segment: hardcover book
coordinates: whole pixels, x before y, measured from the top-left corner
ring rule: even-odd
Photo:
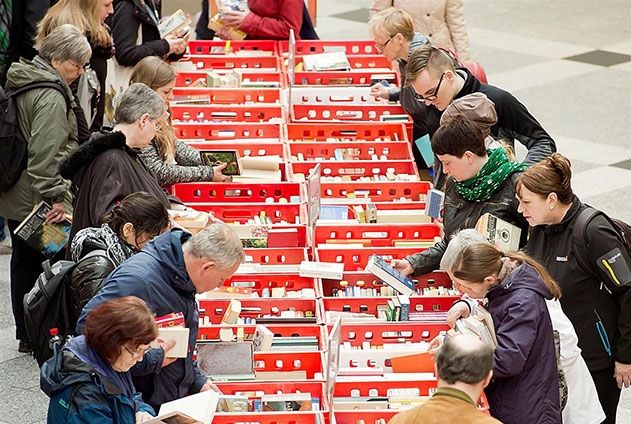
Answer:
[[[200,154],[203,164],[209,166],[216,166],[222,163],[228,163],[227,167],[223,169],[222,174],[230,176],[241,175],[241,168],[239,160],[239,156],[237,150],[201,150]]]

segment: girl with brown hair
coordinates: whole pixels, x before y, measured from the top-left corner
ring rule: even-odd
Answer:
[[[631,314],[631,259],[622,237],[606,215],[582,203],[571,189],[571,161],[556,152],[523,173],[518,180],[517,191],[520,212],[531,226],[526,251],[543,264],[563,289],[562,308],[574,326],[579,340],[579,346],[595,383],[600,401],[607,418],[603,423],[615,423],[621,388],[631,386],[631,322],[628,318]]]
[[[208,181],[220,182],[229,181],[231,177],[222,175],[221,171],[228,165],[224,164],[214,167],[203,165],[199,151],[189,146],[184,142],[176,139],[169,117],[161,122],[156,136],[149,147],[142,150],[142,157],[148,168],[154,172],[161,186],[167,186],[178,183]],[[169,101],[173,99],[172,91],[174,87],[176,75],[174,68],[156,56],[150,56],[141,60],[134,68],[130,83],[144,83],[159,94],[163,98],[168,112]]]
[[[455,257],[450,274],[456,288],[475,299],[487,299],[487,308],[493,320],[497,343],[492,381],[486,390],[492,416],[506,424],[536,423],[545,424],[558,424],[562,423],[559,393],[559,383],[553,329],[545,299],[558,299],[561,294],[559,287],[541,264],[524,254],[515,252],[504,253],[487,243],[479,243],[465,246]]]

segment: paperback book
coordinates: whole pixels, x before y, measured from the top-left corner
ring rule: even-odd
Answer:
[[[42,201],[34,209],[20,224],[15,231],[15,235],[35,250],[40,252],[50,259],[52,258],[67,245],[71,228],[71,221],[66,217],[61,223],[45,223],[46,215],[53,209],[50,205]]]

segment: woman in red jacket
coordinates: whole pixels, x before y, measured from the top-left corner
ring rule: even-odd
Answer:
[[[221,11],[222,21],[226,26],[237,28],[246,33],[248,39],[289,39],[289,30],[293,28],[296,38],[298,38],[302,24],[303,11],[304,5],[303,0],[248,0],[248,7],[251,11],[237,11],[231,10]],[[216,33],[219,37],[225,39],[229,38],[228,32],[223,30]]]

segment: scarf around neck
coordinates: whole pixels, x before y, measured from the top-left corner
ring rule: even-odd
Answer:
[[[489,199],[505,181],[509,177],[514,173],[522,171],[528,168],[528,165],[518,162],[510,161],[503,148],[497,148],[492,150],[487,150],[488,160],[476,175],[465,181],[455,183],[457,192],[466,200],[470,202],[481,202],[488,201]]]

